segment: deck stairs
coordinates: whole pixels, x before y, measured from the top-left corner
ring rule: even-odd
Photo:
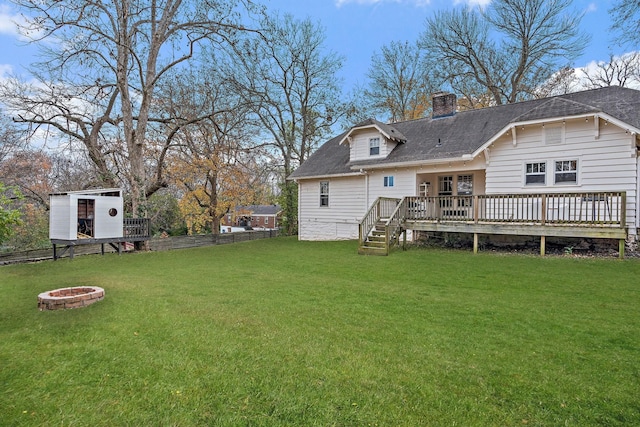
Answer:
[[[384,256],[388,255],[386,231],[385,230],[388,218],[381,218],[376,222],[374,227],[363,242],[359,245],[358,253],[365,255],[380,255]]]
[[[359,227],[359,242],[358,253],[365,255],[380,255],[384,256],[388,255],[391,247],[399,243],[399,238],[403,231],[403,224],[404,218],[402,214],[404,211],[402,199],[379,197],[371,206],[366,214],[361,221]]]

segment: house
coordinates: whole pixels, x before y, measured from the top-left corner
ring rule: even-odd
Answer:
[[[262,229],[278,229],[278,219],[281,209],[279,205],[247,205],[245,206],[236,206],[233,213],[226,214],[221,220],[221,224],[222,230],[231,227],[248,227]]]
[[[86,244],[102,244],[102,253],[104,253],[104,244],[110,244],[120,252],[120,244],[126,242],[142,241],[150,238],[149,220],[145,218],[124,218],[124,207],[122,189],[116,188],[62,192],[49,194],[50,208],[49,237],[53,245],[54,261],[68,249],[72,259],[74,246]],[[65,249],[59,254],[56,245],[63,245]]]
[[[618,238],[622,255],[625,240],[637,240],[639,223],[639,190],[638,133],[640,129],[640,91],[619,87],[607,87],[587,91],[457,113],[455,94],[440,93],[433,95],[433,117],[389,124],[369,119],[326,142],[289,177],[299,184],[299,240],[360,239],[361,252],[366,253],[367,242],[381,240],[389,243],[414,231],[444,231],[472,233],[477,244],[477,234],[505,234],[540,236],[543,254],[545,236]]]

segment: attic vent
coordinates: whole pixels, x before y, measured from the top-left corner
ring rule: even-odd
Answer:
[[[561,125],[554,125],[550,126],[548,125],[544,127],[544,138],[545,144],[559,144],[563,142],[564,131],[564,127]]]

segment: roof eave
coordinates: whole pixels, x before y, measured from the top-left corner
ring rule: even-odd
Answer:
[[[408,162],[398,162],[375,164],[363,164],[350,166],[352,170],[373,170],[393,168],[401,168],[422,166],[453,162],[466,161],[472,159],[472,154],[464,154],[460,156],[443,158],[419,160]]]
[[[491,138],[472,153],[471,156],[474,158],[480,154],[506,133],[512,130],[513,128],[522,127],[533,125],[539,125],[545,123],[552,123],[585,118],[603,119],[607,122],[633,133],[638,134],[640,133],[640,129],[603,112],[597,113],[590,113],[575,115],[532,120],[511,123],[504,127]]]
[[[296,182],[303,180],[324,179],[331,178],[352,177],[362,175],[359,171],[358,172],[331,174],[315,175],[295,177],[289,176],[286,180],[292,180]]]

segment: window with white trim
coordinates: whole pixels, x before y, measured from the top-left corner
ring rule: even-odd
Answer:
[[[394,185],[394,176],[385,176],[384,179],[384,187],[393,187]]]
[[[448,196],[453,195],[453,176],[438,176],[438,196]]]
[[[473,185],[473,175],[458,175],[457,180],[457,196],[466,196],[459,198],[458,202],[458,206],[463,207],[469,207],[472,205]]]
[[[533,163],[526,163],[525,176],[525,185],[546,185],[546,162],[535,162]]]
[[[369,141],[369,152],[370,156],[372,156],[379,155],[380,151],[380,138],[376,137],[377,138],[370,138]]]
[[[327,181],[321,181],[320,184],[320,207],[328,207],[329,205],[329,182]]]
[[[562,161],[556,161],[554,174],[555,178],[555,184],[577,184],[577,160],[564,160]]]

